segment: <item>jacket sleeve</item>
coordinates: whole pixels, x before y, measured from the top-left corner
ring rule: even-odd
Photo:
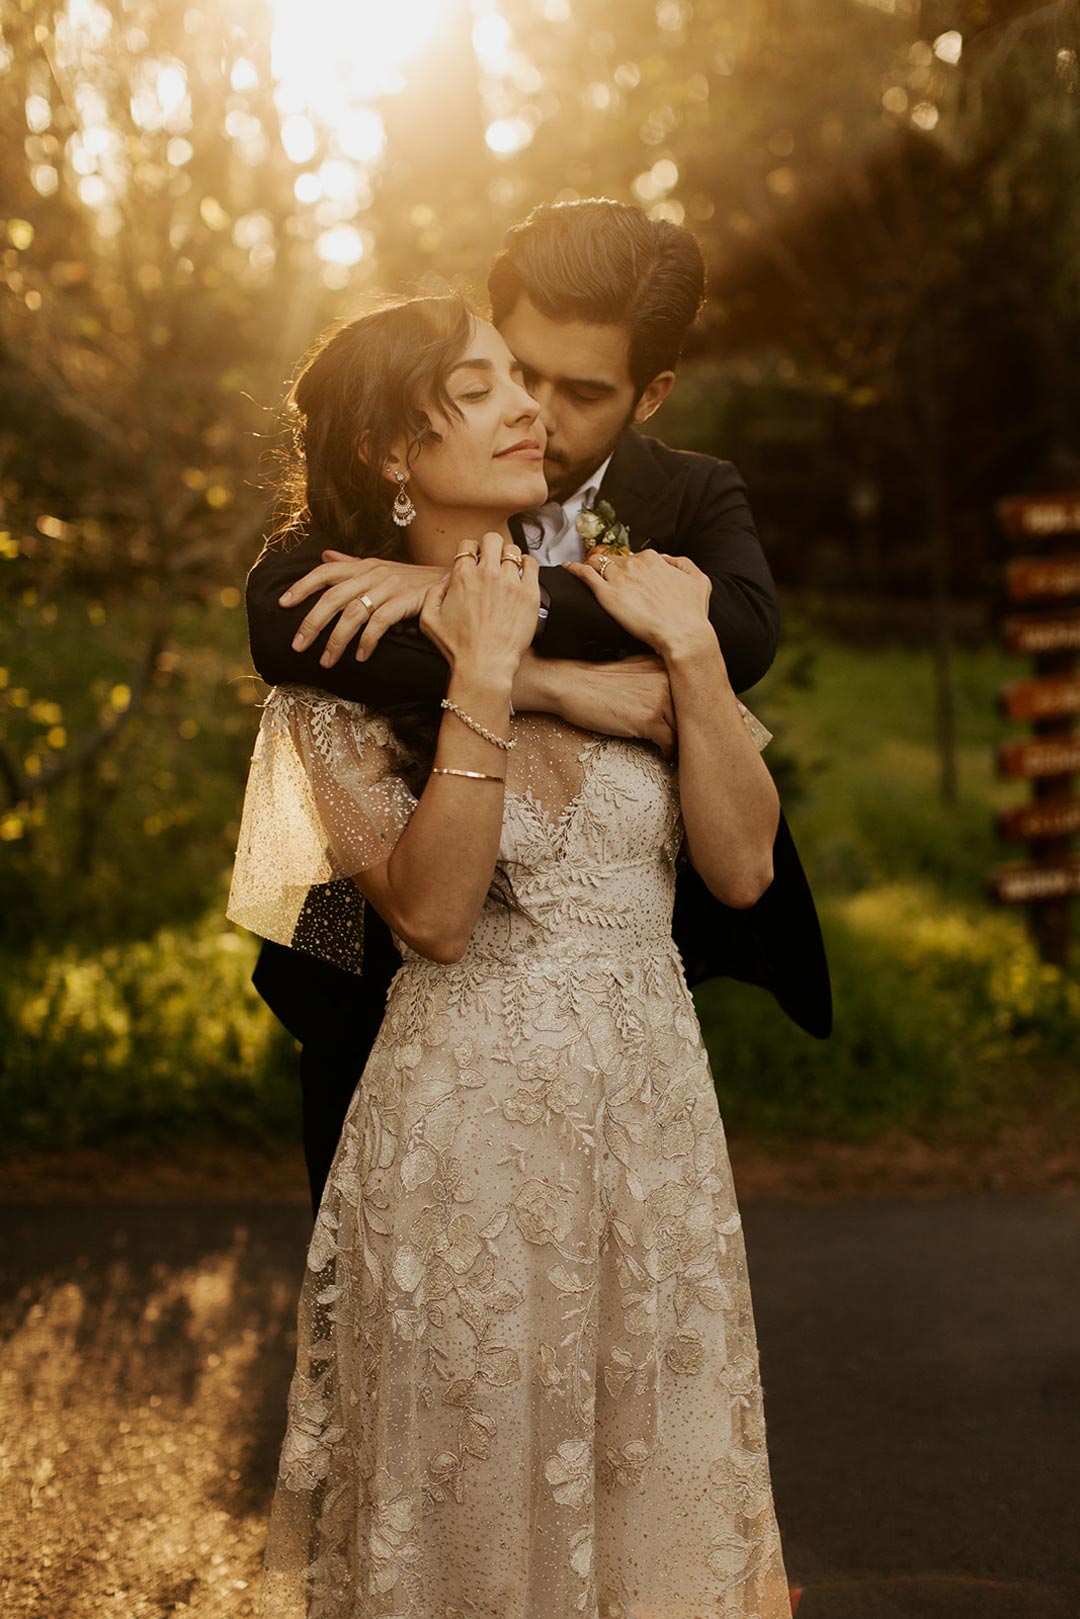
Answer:
[[[745,484],[731,462],[713,462],[699,488],[686,490],[671,537],[655,541],[657,549],[689,557],[712,581],[710,614],[735,692],[747,690],[765,675],[775,656],[780,626],[780,610],[775,584],[756,531]],[[540,655],[606,661],[650,650],[625,632],[600,605],[588,587],[558,567],[539,570],[551,600],[544,631],[535,644]]]
[[[413,620],[390,627],[368,660],[359,663],[354,656],[358,636],[353,638],[336,664],[327,669],[318,662],[333,627],[329,624],[313,643],[298,652],[292,648],[291,641],[311,605],[310,599],[291,607],[280,606],[279,595],[321,561],[320,547],[309,540],[290,547],[266,546],[247,577],[246,601],[251,658],[260,677],[269,684],[300,684],[318,688],[338,696],[379,708],[393,702],[438,701],[446,694],[450,666]]]

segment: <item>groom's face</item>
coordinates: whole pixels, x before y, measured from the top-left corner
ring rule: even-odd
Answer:
[[[539,312],[524,293],[498,329],[521,367],[523,384],[539,403],[548,435],[544,466],[550,499],[563,500],[573,493],[609,455],[622,431],[632,421],[650,414],[631,377],[629,367],[629,334],[623,327],[575,320],[557,321]]]

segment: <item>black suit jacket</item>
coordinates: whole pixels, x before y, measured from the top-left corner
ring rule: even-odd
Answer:
[[[774,583],[754,527],[745,485],[732,463],[671,448],[630,428],[619,440],[601,487],[638,551],[646,545],[691,558],[712,579],[710,614],[735,691],[744,692],[765,674],[775,654],[781,616]],[[792,1021],[815,1037],[826,1038],[832,1027],[831,990],[826,956],[813,898],[782,811],[774,846],[772,885],[754,906],[738,911],[716,900],[690,866],[679,873],[673,932],[692,985],[714,976],[729,976],[767,988]],[[299,681],[378,708],[394,702],[444,696],[450,671],[440,654],[414,623],[393,627],[367,662],[356,663],[351,645],[333,668],[324,670],[318,662],[330,629],[300,654],[291,649],[291,639],[311,603],[283,610],[278,596],[320,560],[325,539],[309,532],[297,544],[266,546],[247,578],[247,607],[252,658],[259,675],[271,684]],[[359,981],[282,945],[265,944],[253,979],[259,992],[295,1037],[335,1046],[355,1017],[356,994],[384,996],[396,959],[385,925],[368,906],[363,976]],[[539,577],[548,612],[533,644],[540,655],[605,661],[648,650],[615,623],[586,586],[559,567],[543,567]]]

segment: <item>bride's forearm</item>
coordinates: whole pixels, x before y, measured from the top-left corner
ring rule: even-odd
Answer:
[[[394,932],[420,954],[447,964],[461,959],[486,898],[497,861],[502,824],[507,753],[479,735],[452,712],[446,712],[439,728],[433,771],[408,822],[386,863],[358,874],[354,880]],[[466,714],[497,736],[508,736],[511,676],[500,669],[453,670],[447,694]]]
[[[668,652],[667,664],[679,738],[678,768],[681,805],[690,859],[712,893],[725,904],[742,909],[755,903],[773,879],[772,850],[779,818],[779,799],[772,777],[745,724],[715,636],[711,634]]]

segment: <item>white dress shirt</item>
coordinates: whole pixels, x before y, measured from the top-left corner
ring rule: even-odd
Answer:
[[[572,495],[562,502],[550,501],[543,506],[522,514],[529,552],[540,565],[558,565],[566,561],[579,561],[583,559],[585,543],[574,527],[582,508],[594,503],[612,457],[606,459]],[[540,535],[537,543],[536,531],[539,527]]]

